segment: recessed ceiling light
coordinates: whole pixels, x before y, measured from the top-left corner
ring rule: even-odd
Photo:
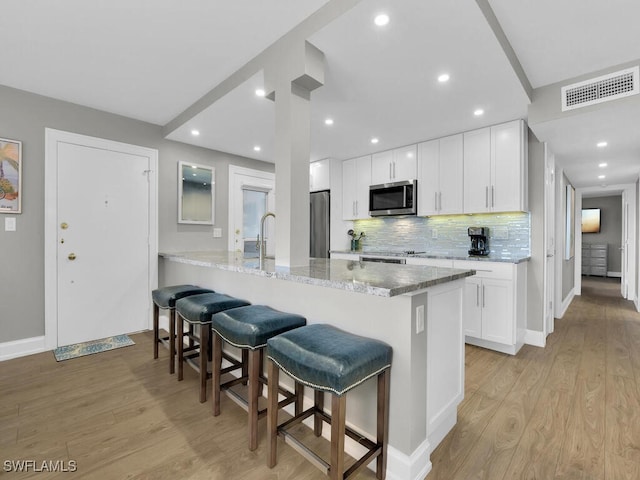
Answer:
[[[258,152],[261,151],[261,147],[257,145],[253,147],[254,151]]]
[[[265,90],[260,88],[259,88],[255,90],[255,94],[260,97],[264,97],[266,94]]]
[[[324,123],[327,125],[332,125],[334,124],[334,120],[332,118],[329,118],[325,119]]]
[[[605,162],[601,163],[598,166],[601,168],[607,167],[609,165]]]
[[[414,153],[412,152],[408,152],[407,154],[407,158],[412,158],[414,157]]]
[[[191,134],[194,136],[199,136],[200,134],[199,130],[193,129],[192,131],[191,129]]]
[[[374,19],[374,23],[378,26],[384,26],[388,24],[390,19],[388,15],[386,14],[378,14]]]
[[[600,175],[599,174],[598,179],[603,179],[607,177],[604,175]]]
[[[484,114],[484,110],[482,109],[477,109],[472,113],[476,116],[482,116]]]
[[[371,138],[371,143],[373,144],[377,144],[379,141],[379,139],[375,137],[373,138]]]
[[[448,81],[449,81],[450,77],[448,73],[447,75],[446,73],[444,74],[440,74],[442,75],[438,76],[438,80],[440,83],[444,83]]]
[[[597,143],[597,147],[602,148],[606,147],[609,144],[606,141],[602,141]]]

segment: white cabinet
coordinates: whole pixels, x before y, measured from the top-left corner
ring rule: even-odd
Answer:
[[[343,161],[343,220],[352,220],[369,218],[369,187],[371,184],[371,156],[369,155],[357,158]]]
[[[330,158],[313,162],[310,165],[310,192],[326,190],[330,190]]]
[[[466,342],[475,345],[510,354],[516,354],[523,344],[526,331],[526,262],[518,264],[472,261],[453,261],[453,268],[476,269],[476,275],[465,279],[463,307],[463,323]]]
[[[522,119],[510,122],[464,133],[464,213],[474,213],[516,211],[526,211],[528,207],[527,202],[527,138],[525,125]]]
[[[418,144],[418,215],[423,216],[441,214],[463,214],[463,135],[459,134]]]
[[[453,259],[435,258],[406,257],[406,264],[411,265],[418,265],[436,267],[453,268]]]
[[[371,184],[374,185],[414,179],[417,177],[417,158],[416,145],[409,146],[377,153],[372,155],[372,163]]]

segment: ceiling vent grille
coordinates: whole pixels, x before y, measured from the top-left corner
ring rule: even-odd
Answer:
[[[640,93],[638,80],[639,74],[639,66],[616,72],[592,79],[563,87],[562,88],[562,111],[566,111],[633,95]]]

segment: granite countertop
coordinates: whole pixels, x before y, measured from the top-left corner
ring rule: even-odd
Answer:
[[[528,255],[522,255],[520,256],[492,254],[484,257],[478,256],[447,254],[434,254],[426,253],[408,254],[401,252],[367,251],[335,250],[331,250],[331,253],[351,254],[355,255],[378,256],[390,256],[404,258],[446,259],[457,260],[464,260],[486,262],[490,262],[509,263],[516,264],[528,261],[532,258]]]
[[[469,270],[411,265],[385,264],[344,260],[311,258],[307,265],[292,267],[275,266],[274,259],[266,259],[261,269],[257,258],[244,258],[241,253],[229,252],[162,252],[158,255],[169,261],[219,269],[333,288],[379,296],[390,297],[412,292],[476,274],[474,270]]]

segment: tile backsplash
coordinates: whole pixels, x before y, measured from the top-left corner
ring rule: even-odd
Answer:
[[[427,217],[381,217],[354,221],[354,231],[365,232],[366,236],[361,243],[363,251],[389,250],[394,251],[410,250],[423,251],[438,255],[466,255],[470,245],[467,228],[471,226],[489,227],[489,247],[491,254],[504,257],[530,255],[530,213],[512,212],[508,213],[439,216]]]

